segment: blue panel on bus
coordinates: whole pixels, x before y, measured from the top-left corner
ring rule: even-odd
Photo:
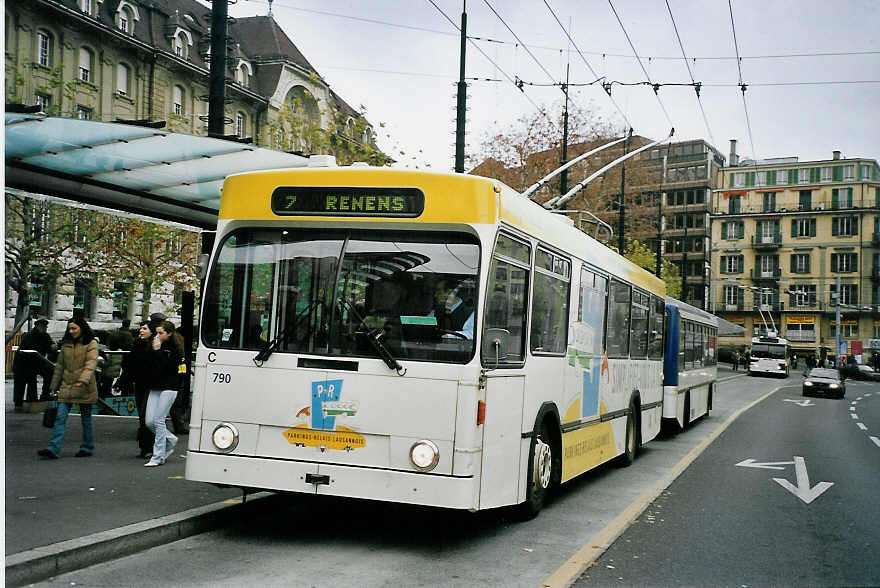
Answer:
[[[679,310],[676,306],[666,303],[666,337],[664,353],[664,364],[663,371],[664,375],[663,386],[676,386],[678,385],[680,324],[680,317]]]
[[[338,401],[340,398],[343,380],[340,379],[336,380],[324,380],[312,382],[311,425],[311,429],[335,430],[335,416],[325,416],[323,408],[323,402]]]
[[[590,361],[590,369],[583,371],[583,387],[582,410],[582,417],[591,417],[599,414],[599,386],[601,357],[593,357]]]

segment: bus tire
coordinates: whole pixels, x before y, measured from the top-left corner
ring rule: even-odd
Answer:
[[[709,386],[707,405],[707,417],[709,412],[713,409],[713,398],[715,386],[714,383]]]
[[[526,500],[518,506],[519,519],[529,520],[535,517],[543,507],[547,496],[553,483],[554,461],[559,459],[554,455],[553,444],[548,425],[545,420],[541,425],[537,432],[533,437],[529,453],[529,468],[526,493]]]
[[[629,406],[629,414],[627,415],[625,441],[624,452],[618,459],[617,464],[621,467],[629,467],[633,462],[637,453],[639,444],[638,439],[639,422],[638,410],[636,402],[632,400]]]

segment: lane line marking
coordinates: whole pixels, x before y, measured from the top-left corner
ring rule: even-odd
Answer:
[[[786,386],[781,385],[731,414],[728,419],[696,446],[673,467],[668,474],[655,483],[650,490],[636,499],[602,529],[593,536],[551,575],[541,583],[541,588],[566,588],[575,582],[592,563],[601,556],[604,552],[657,497],[682,474],[687,467],[719,436],[742,414]]]
[[[879,447],[880,447],[880,438],[873,436],[869,436],[870,439]]]
[[[853,419],[857,419],[859,418],[857,414],[854,411],[852,414],[851,412],[851,416]]]
[[[856,424],[859,428],[863,430],[867,430],[867,427],[861,422],[857,422]]]
[[[857,409],[853,406],[852,406],[848,409],[851,411],[855,411]]]

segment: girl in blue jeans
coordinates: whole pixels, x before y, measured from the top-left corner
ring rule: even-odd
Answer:
[[[183,358],[183,338],[172,323],[166,320],[160,323],[156,328],[156,334],[152,342],[152,350],[150,358],[154,380],[151,382],[146,411],[146,426],[156,434],[152,457],[145,465],[147,468],[162,465],[173,452],[179,439],[167,429],[166,420],[178,392],[179,382],[178,370]]]

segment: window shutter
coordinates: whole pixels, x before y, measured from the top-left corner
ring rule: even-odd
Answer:
[[[831,257],[831,272],[838,272],[838,254],[833,254],[832,252]]]
[[[838,236],[839,234],[839,220],[837,217],[833,217],[835,218],[832,218],[832,236]]]
[[[851,262],[850,266],[849,271],[855,271],[858,267],[858,254],[856,253],[852,253],[851,256]]]
[[[842,166],[836,166],[834,167],[833,168],[833,180],[836,181],[841,181],[842,179]]]
[[[797,173],[798,173],[796,169],[792,169],[788,170],[788,183],[793,185],[798,183],[797,182]]]
[[[858,231],[859,219],[856,215],[851,218],[852,231],[851,235],[858,235]]]
[[[744,257],[743,255],[739,255],[737,259],[737,273],[742,273],[744,270]]]
[[[810,256],[808,253],[805,257],[804,272],[806,273],[810,273]]]
[[[755,180],[755,172],[748,172],[746,173],[745,184],[747,186],[754,186]]]
[[[744,295],[744,293],[742,289],[737,288],[736,291],[736,296],[737,304],[741,306],[743,305]]]
[[[796,262],[797,258],[797,254],[791,254],[790,259],[790,271],[793,273],[798,273],[797,264]]]
[[[810,219],[809,222],[809,234],[812,238],[816,236],[816,219]]]
[[[732,173],[730,173],[728,177],[729,179],[729,188],[733,188],[734,184],[734,174]]]
[[[797,219],[792,219],[791,222],[791,236],[793,237],[797,237]]]
[[[744,223],[740,222],[737,225],[737,237],[741,239],[742,238],[744,238]]]
[[[766,174],[766,184],[769,186],[774,186],[776,183],[776,171],[768,171]]]
[[[819,182],[820,178],[820,168],[811,168],[810,171],[810,182],[813,183]]]
[[[838,189],[834,188],[836,189],[832,189],[832,209],[837,209],[838,207],[838,202],[839,198],[838,193]]]

